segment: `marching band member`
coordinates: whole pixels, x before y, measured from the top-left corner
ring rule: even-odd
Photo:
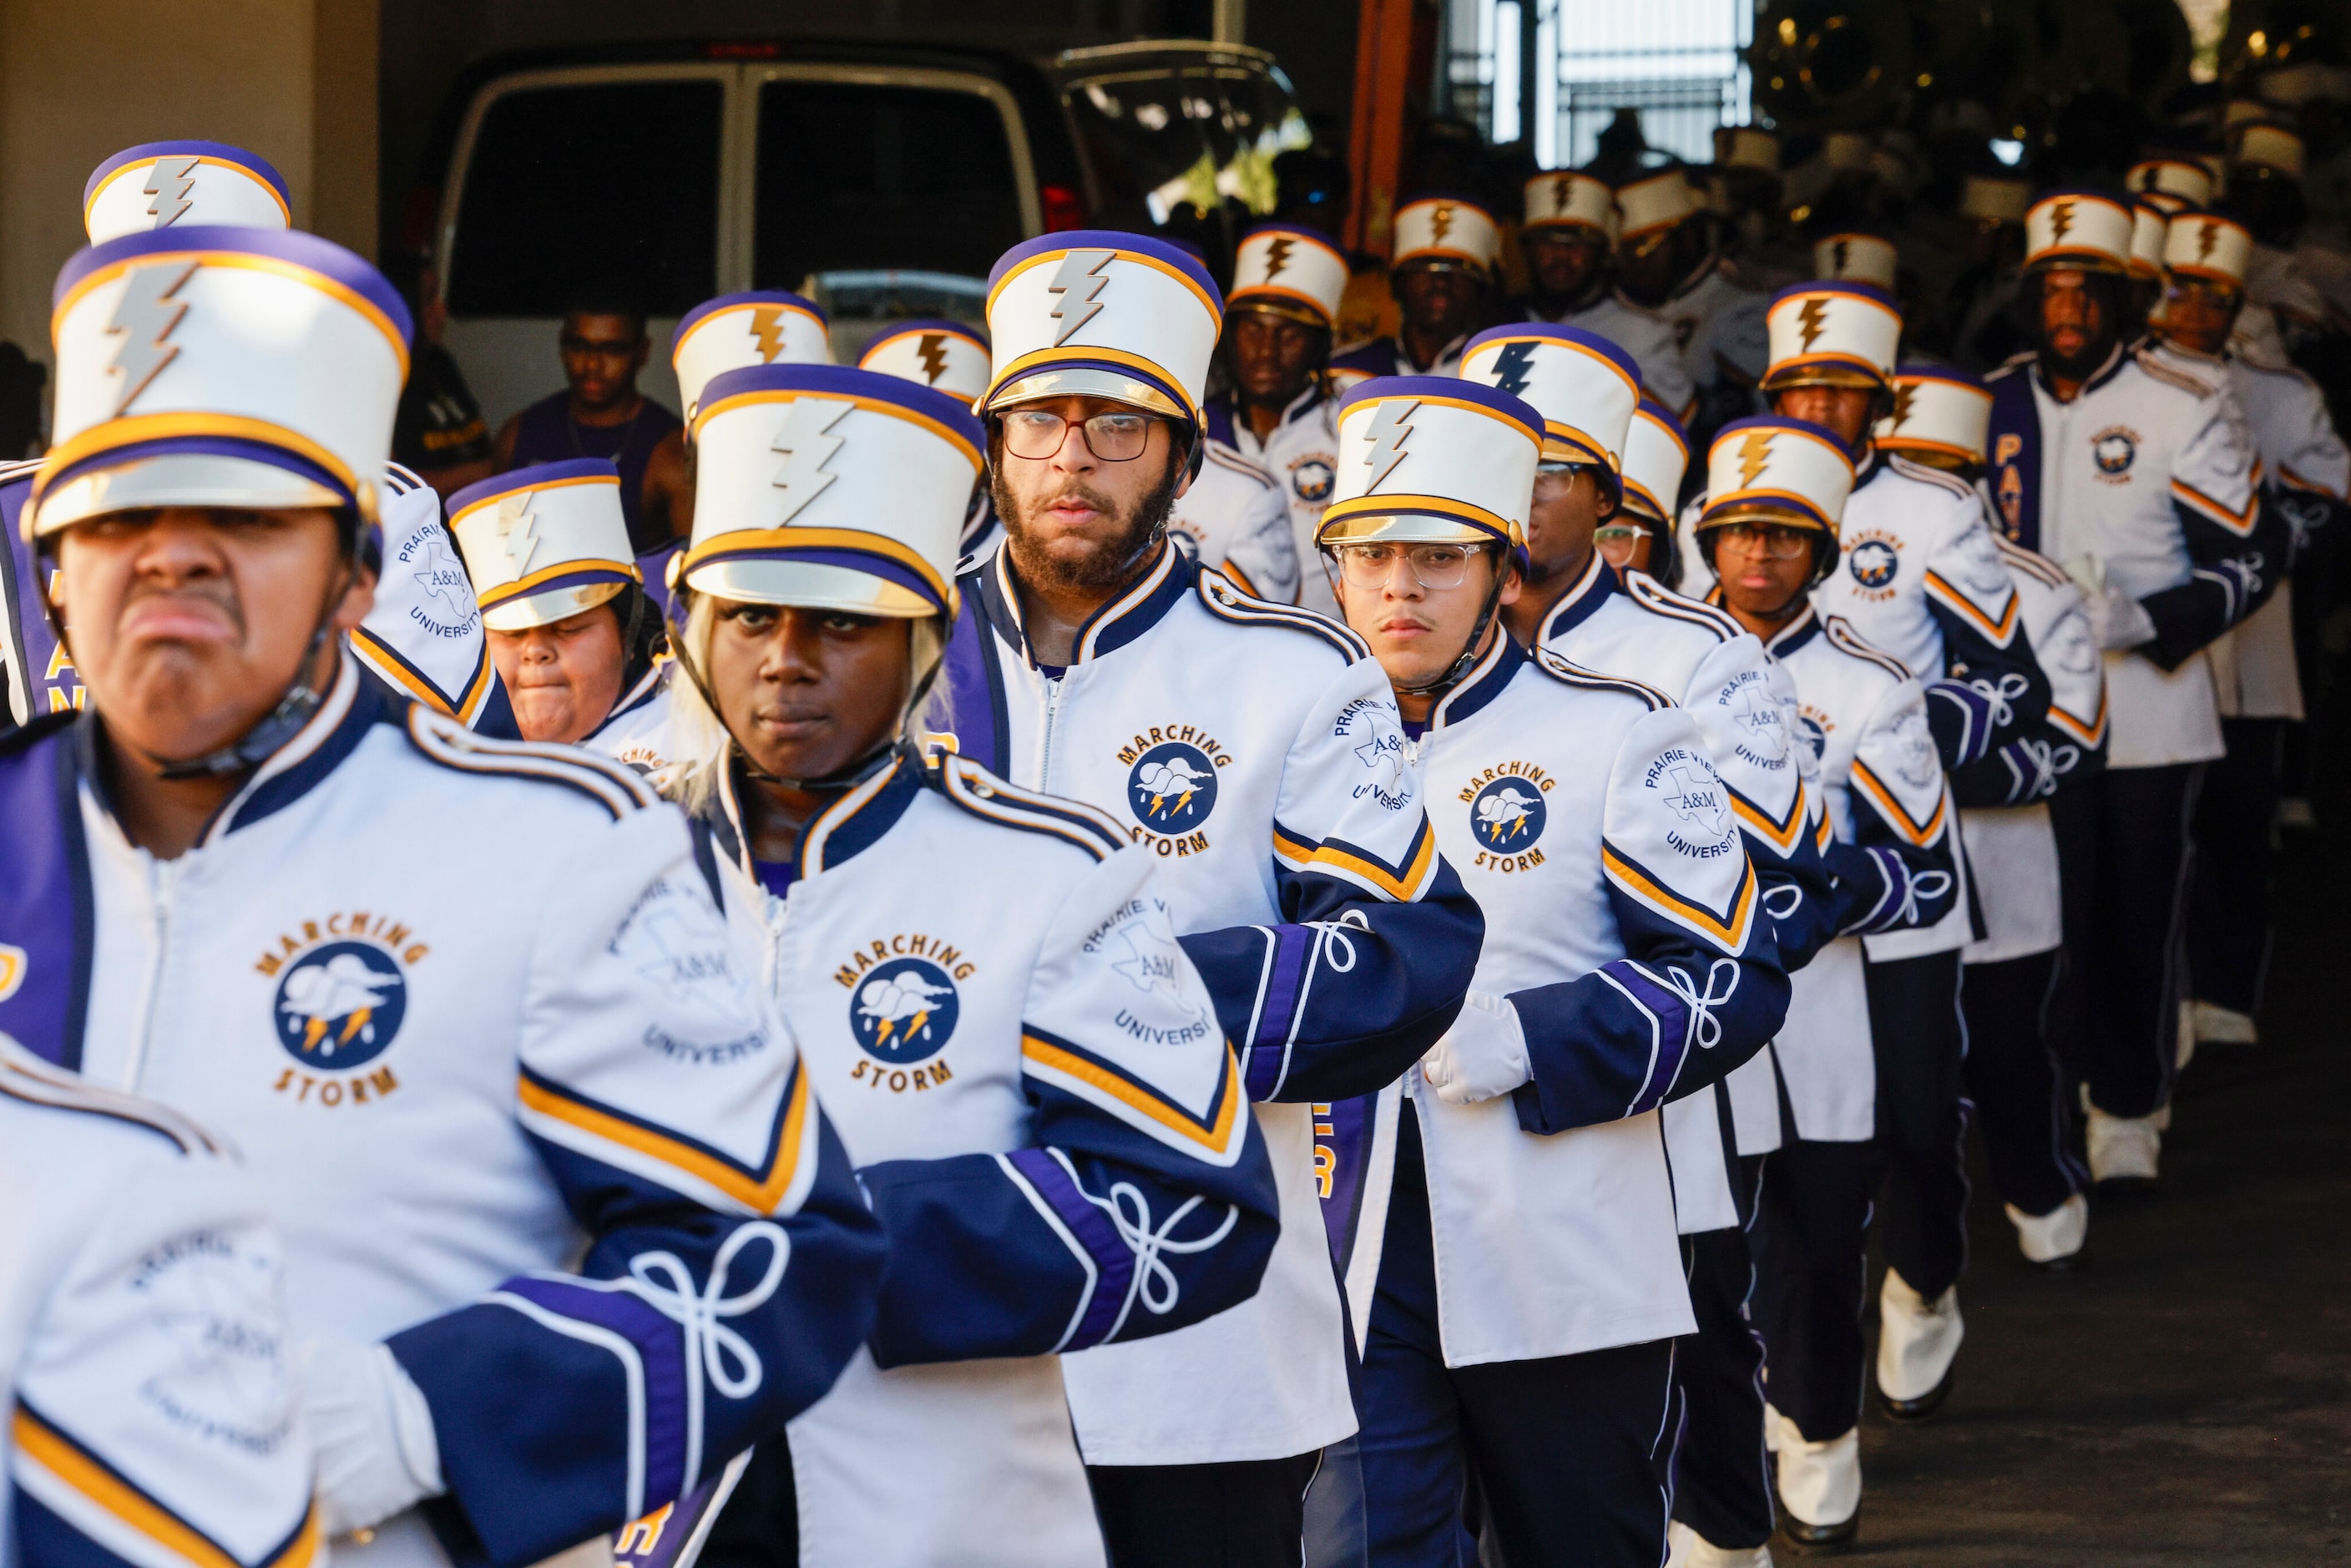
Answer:
[[[2227,755],[2210,768],[2199,797],[2195,825],[2198,852],[2187,927],[2192,1017],[2189,1040],[2251,1042],[2268,946],[2272,835],[2280,796],[2284,727],[2304,717],[2294,639],[2293,582],[2283,576],[2270,601],[2208,646]],[[2299,555],[2313,531],[2344,511],[2351,461],[2314,382],[2265,348],[2231,339],[2244,301],[2244,275],[2253,241],[2243,226],[2218,214],[2185,208],[2171,218],[2164,257],[2169,280],[2157,328],[2168,364],[2222,384],[2241,413],[2262,469],[2264,505],[2279,511],[2292,529],[2293,555]]]
[[[656,772],[668,763],[668,665],[664,616],[644,591],[621,507],[619,471],[608,459],[590,458],[519,468],[459,490],[449,498],[451,525],[480,604],[492,657],[525,740],[580,744],[645,771]]]
[[[1817,240],[1813,246],[1813,276],[1818,281],[1856,283],[1876,289],[1890,298],[1896,293],[1898,277],[1898,250],[1893,242],[1877,235],[1857,232],[1832,235]]]
[[[1272,1173],[1209,994],[1177,943],[1152,856],[1098,810],[1017,788],[957,756],[925,762],[917,722],[945,648],[958,538],[985,440],[966,402],[868,370],[778,365],[729,371],[704,384],[695,432],[701,499],[680,582],[687,608],[676,729],[686,748],[674,792],[690,803],[732,905],[751,911],[769,931],[769,982],[892,1245],[876,1328],[831,1395],[792,1425],[785,1467],[798,1506],[763,1544],[813,1563],[1101,1565],[1105,1552],[1068,1415],[1058,1355],[1196,1323],[1256,1292],[1280,1223]]]
[[[1488,914],[1489,934],[1461,1017],[1404,1082],[1364,1358],[1363,1462],[1372,1563],[1451,1562],[1468,1455],[1474,1456],[1490,1531],[1510,1563],[1656,1565],[1665,1551],[1676,1338],[1695,1329],[1674,1235],[1674,1187],[1659,1108],[1675,1096],[1700,1095],[1761,1049],[1785,1009],[1786,982],[1731,799],[1716,775],[1699,726],[1660,691],[1520,646],[1497,612],[1515,597],[1536,463],[1560,422],[1478,382],[1421,377],[1371,380],[1342,399],[1340,490],[1321,528],[1351,627],[1371,645],[1395,692],[1433,796],[1437,841]],[[1621,429],[1633,396],[1628,385],[1596,402]],[[1554,340],[1588,353],[1593,335],[1550,327]],[[1578,457],[1609,465],[1588,433]]]
[[[2016,592],[2020,622],[2053,688],[2042,734],[2015,740],[1951,778],[1982,931],[1963,951],[1962,1008],[1969,1034],[1963,1081],[1981,1119],[1994,1181],[2026,1260],[2044,1269],[2069,1268],[2082,1251],[2089,1216],[2055,1029],[2071,1026],[2061,959],[2069,934],[2064,855],[2053,815],[2053,797],[2077,789],[2104,765],[2106,718],[2103,664],[2074,585],[2055,564],[2003,538],[1996,541]],[[1878,449],[1975,485],[1988,516],[1991,504],[1981,480],[1991,397],[1980,378],[1947,367],[1901,366],[1893,378],[1894,405],[1875,434]]]
[[[1252,599],[1166,543],[1163,521],[1200,456],[1201,391],[1219,329],[1220,302],[1206,270],[1172,246],[1123,233],[1076,231],[1026,241],[998,262],[988,308],[996,380],[982,409],[1005,547],[959,580],[962,605],[947,662],[956,750],[1020,785],[1097,805],[1162,864],[1176,929],[1207,985],[1268,1142],[1281,1195],[1282,1231],[1259,1295],[1214,1319],[1143,1343],[1102,1346],[1063,1358],[1063,1375],[1113,1563],[1295,1561],[1304,1491],[1321,1449],[1355,1429],[1343,1353],[1341,1303],[1320,1211],[1314,1105],[1369,1092],[1395,1081],[1453,1021],[1473,967],[1483,922],[1435,843],[1388,685],[1359,639],[1322,617]]]
[[[1594,529],[1622,504],[1624,455],[1640,392],[1631,357],[1597,334],[1570,327],[1510,326],[1482,332],[1464,353],[1463,377],[1521,396],[1546,425],[1525,539],[1530,570],[1505,619],[1522,644],[1552,651],[1583,668],[1639,682],[1673,698],[1698,727],[1763,888],[1784,968],[1795,970],[1835,931],[1823,926],[1830,881],[1818,848],[1792,727],[1795,688],[1754,637],[1724,612],[1678,596],[1641,573],[1618,574],[1593,547]],[[1698,1334],[1685,1345],[1675,1368],[1688,1409],[1677,1465],[1676,1511],[1712,1547],[1760,1551],[1772,1533],[1772,1513],[1763,1456],[1762,1348],[1745,1319],[1753,1278],[1746,1238],[1762,1158],[1781,1143],[1778,1093],[1768,1056],[1757,1056],[1713,1092],[1678,1099],[1663,1112]]]
[[[1768,348],[1764,319],[1765,297],[1739,287],[1731,278],[1713,236],[1710,223],[1686,175],[1678,167],[1644,175],[1616,188],[1618,295],[1625,304],[1662,323],[1679,345],[1697,403],[1683,421],[1693,435],[1702,438],[1729,420],[1752,412],[1757,382],[1764,372]]]
[[[1726,426],[1709,452],[1709,486],[1694,518],[1701,549],[1719,580],[1718,601],[1760,639],[1793,680],[1800,706],[1799,741],[1814,751],[1826,813],[1819,830],[1835,880],[1831,922],[1839,935],[1801,971],[1773,1052],[1797,1134],[1775,1154],[1761,1194],[1760,1323],[1766,1342],[1782,1527],[1799,1543],[1848,1541],[1857,1527],[1861,1489],[1856,1429],[1864,1376],[1860,1309],[1873,1197],[1904,1139],[1896,1121],[1929,1096],[1887,1081],[1927,1074],[1904,1061],[1945,1024],[1957,978],[1942,995],[1907,980],[1916,959],[1880,960],[1865,946],[1871,935],[1933,925],[1955,903],[1956,843],[1941,768],[1919,684],[1899,662],[1869,647],[1843,619],[1821,613],[1811,592],[1838,560],[1840,518],[1853,479],[1849,441],[1838,431],[1773,415]],[[1915,1228],[1888,1229],[1889,1280],[1915,1317],[1927,1304],[1900,1280],[1929,1277],[1917,1256],[1927,1243]]]
[[[1679,580],[1678,557],[1673,543],[1673,525],[1680,487],[1688,465],[1688,442],[1679,419],[1645,391],[1628,426],[1622,460],[1623,494],[1615,518],[1594,528],[1594,542],[1604,558],[1620,571],[1641,571],[1669,586]]]
[[[1350,274],[1346,259],[1328,238],[1302,225],[1270,224],[1249,229],[1238,245],[1221,350],[1232,390],[1206,405],[1212,455],[1222,445],[1262,467],[1286,495],[1297,592],[1289,596],[1255,589],[1260,597],[1286,598],[1326,614],[1337,613],[1330,584],[1318,569],[1312,545],[1315,526],[1331,496],[1336,464],[1330,359],[1335,322]]]
[[[914,319],[895,323],[869,341],[857,366],[933,387],[970,405],[985,392],[990,377],[990,352],[985,333],[966,323],[942,319]],[[976,484],[958,544],[965,559],[983,559],[1000,544],[1001,533],[984,480]]]
[[[214,1568],[225,1562],[274,1568],[308,1568],[324,1555],[280,1288],[282,1249],[249,1176],[220,1140],[164,1106],[90,1085],[0,1036],[0,1197],[10,1228],[0,1260],[0,1550],[16,1568],[76,1568],[125,1561],[169,1568]]]
[[[1501,233],[1496,218],[1475,200],[1452,194],[1428,193],[1405,203],[1395,214],[1389,281],[1403,318],[1399,332],[1339,353],[1331,365],[1340,391],[1370,377],[1398,374],[1458,374],[1459,358],[1496,279],[1501,254]]]
[[[1521,244],[1530,276],[1530,293],[1516,304],[1529,321],[1574,326],[1595,332],[1624,350],[1639,367],[1639,377],[1650,392],[1684,420],[1694,411],[1695,392],[1674,331],[1659,318],[1626,305],[1614,292],[1610,264],[1617,216],[1614,193],[1605,182],[1572,170],[1538,173],[1524,183]]]
[[[1991,373],[1991,480],[2004,530],[2013,541],[2062,565],[2084,589],[2085,609],[2104,656],[2111,715],[2106,770],[2056,800],[2094,849],[2085,873],[2090,904],[2081,951],[2090,1099],[2087,1151],[2094,1178],[2149,1181],[2158,1176],[2160,1129],[2177,1066],[2180,982],[2176,967],[2189,871],[2190,812],[2204,764],[2225,754],[2206,645],[2261,606],[2286,559],[2287,530],[2276,510],[2261,504],[2257,456],[2215,381],[2191,376],[2122,342],[2122,285],[2132,218],[2116,200],[2090,191],[2044,193],[2029,213],[2026,292],[2033,302],[2034,353]]]
[[[56,288],[57,436],[21,517],[39,557],[62,570],[60,616],[90,697],[86,712],[37,723],[0,746],[0,936],[22,973],[0,1001],[0,1026],[46,1060],[186,1111],[243,1148],[285,1237],[288,1298],[325,1530],[359,1563],[528,1563],[664,1505],[822,1396],[872,1322],[881,1241],[782,1025],[747,972],[752,934],[730,932],[695,868],[685,822],[625,768],[573,750],[490,741],[363,682],[341,639],[367,612],[374,574],[360,552],[383,471],[409,327],[404,304],[362,260],[311,235],[250,228],[179,227],[113,239],[69,260]]]

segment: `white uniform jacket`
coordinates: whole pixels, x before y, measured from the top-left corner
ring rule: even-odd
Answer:
[[[1663,317],[1634,306],[1611,292],[1603,292],[1593,302],[1555,317],[1547,316],[1528,298],[1515,302],[1525,308],[1527,320],[1573,326],[1600,334],[1629,354],[1636,362],[1645,390],[1686,423],[1696,410],[1696,390],[1674,328]]]
[[[1691,716],[1652,688],[1588,672],[1547,651],[1529,655],[1505,636],[1436,708],[1418,747],[1439,844],[1489,915],[1473,988],[1507,998],[1523,1030],[1531,1078],[1508,1096],[1459,1106],[1440,1101],[1416,1067],[1405,1082],[1425,1149],[1445,1361],[1454,1366],[1575,1354],[1695,1332],[1674,1224],[1673,1186],[1658,1108],[1678,1095],[1699,1094],[1761,1051],[1782,1021],[1788,988],[1735,813]]]
[[[1252,596],[1294,604],[1299,596],[1300,563],[1292,536],[1289,499],[1268,469],[1213,439],[1205,446],[1201,469],[1175,504],[1167,524],[1168,534],[1199,564],[1222,571]]]
[[[790,866],[759,866],[745,852],[731,775],[695,827],[720,866],[728,903],[755,910],[769,932],[768,981],[891,1244],[879,1318],[871,1340],[830,1396],[789,1427],[803,1563],[923,1568],[946,1563],[1048,1568],[1102,1563],[1105,1554],[1070,1421],[1058,1354],[1140,1339],[1198,1322],[1255,1293],[1280,1226],[1273,1175],[1209,995],[1178,944],[1154,860],[1098,810],[1016,789],[968,760],[949,757],[935,768],[899,752],[810,824]]]
[[[2259,463],[2217,382],[2193,376],[2146,351],[2117,351],[2068,403],[2051,396],[2036,361],[2022,355],[1993,372],[1989,481],[2008,537],[2082,577],[2139,601],[2157,628],[2152,642],[2105,654],[2113,711],[2109,766],[2137,768],[2210,760],[2224,752],[2205,646],[2260,606],[2287,563],[2288,532],[2276,509],[2261,505]]]
[[[411,472],[395,465],[387,467],[383,487],[386,502],[381,520],[381,558],[373,607],[349,642],[365,669],[396,693],[485,734],[505,738],[521,737],[509,700],[488,653],[486,630],[468,573],[446,528],[439,495]]]
[[[1382,337],[1348,348],[1333,356],[1330,369],[1334,389],[1342,392],[1367,379],[1400,375],[1459,376],[1462,355],[1472,334],[1465,333],[1445,345],[1432,362],[1425,366],[1415,362],[1400,334]]]
[[[0,948],[22,976],[0,1004],[0,1030],[99,1085],[150,1095],[218,1129],[244,1153],[285,1237],[288,1320],[298,1339],[388,1343],[429,1406],[448,1494],[386,1521],[350,1560],[427,1568],[458,1553],[525,1563],[658,1509],[820,1396],[863,1339],[872,1316],[881,1239],[756,972],[758,932],[728,929],[695,863],[686,822],[627,769],[572,748],[491,741],[375,688],[346,660],[326,704],[223,808],[193,849],[160,862],[127,840],[96,782],[94,716],[37,725],[0,746]]]
[[[1727,612],[1668,591],[1643,572],[1617,573],[1595,554],[1583,573],[1544,617],[1539,644],[1587,669],[1638,682],[1671,696],[1696,723],[1735,813],[1759,875],[1783,968],[1795,970],[1836,933],[1827,925],[1832,886],[1802,775],[1810,754],[1794,740],[1796,695],[1792,681]],[[1687,1234],[1741,1224],[1729,1182],[1721,1127],[1731,1124],[1738,1155],[1767,1154],[1781,1144],[1778,1092],[1767,1052],[1733,1072],[1714,1094],[1679,1098],[1665,1108],[1680,1229]]]
[[[1864,974],[1865,936],[1936,924],[1957,902],[1958,839],[1951,805],[1919,685],[1897,661],[1870,647],[1845,622],[1809,609],[1767,644],[1795,682],[1800,704],[1799,737],[1816,755],[1824,805],[1823,846],[1836,877],[1836,926],[1843,934],[1795,976],[1786,1022],[1773,1050],[1801,1138],[1853,1143],[1871,1137],[1875,1121],[1875,1066]]]
[[[1340,1307],[1317,1186],[1340,1179],[1315,1146],[1310,1104],[1367,1094],[1396,1080],[1448,1028],[1467,989],[1484,922],[1437,847],[1388,682],[1358,638],[1322,616],[1252,599],[1170,549],[1079,633],[1075,664],[1050,672],[1030,658],[1006,552],[965,576],[947,673],[956,749],[1020,786],[1094,804],[1159,862],[1176,929],[1207,984],[1265,1131],[1281,1194],[1282,1234],[1258,1297],[1210,1321],[1146,1343],[1086,1351],[1063,1363],[1082,1448],[1090,1463],[1165,1464],[1282,1458],[1344,1437],[1355,1425],[1343,1370]]]
[[[2021,622],[2049,679],[2052,695],[2042,734],[2010,743],[1986,760],[1950,778],[1982,933],[1962,952],[1966,963],[1999,962],[2050,950],[2062,942],[2060,865],[2046,800],[2061,789],[2075,786],[2103,768],[2106,723],[2104,665],[2081,603],[2080,590],[2055,563],[2002,539],[1999,548],[2016,591]]]
[[[1340,612],[1315,542],[1321,517],[1332,498],[1336,471],[1335,398],[1327,394],[1318,375],[1286,406],[1273,432],[1261,442],[1230,394],[1207,406],[1207,426],[1213,440],[1223,443],[1269,472],[1286,497],[1299,582],[1296,602],[1336,619]],[[1280,597],[1263,591],[1259,597]]]
[[[1739,287],[1720,263],[1702,267],[1660,307],[1651,309],[1618,293],[1617,299],[1625,309],[1662,322],[1679,348],[1688,382],[1700,392],[1726,385],[1752,390],[1769,365],[1768,295]]]
[[[656,662],[619,700],[602,725],[579,744],[655,778],[655,784],[674,758],[670,734],[671,683],[678,677],[674,663],[665,658]]]
[[[0,1439],[0,1542],[13,1568],[88,1568],[115,1563],[144,1568],[308,1568],[321,1548],[280,1293],[281,1250],[256,1190],[218,1141],[168,1108],[91,1086],[0,1037],[0,1208],[7,1217],[0,1257],[0,1400],[9,1422]]]

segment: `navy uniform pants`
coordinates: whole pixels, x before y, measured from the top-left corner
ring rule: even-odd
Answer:
[[[2057,794],[2052,810],[2067,818],[2067,831],[2083,835],[2076,849],[2090,876],[2082,945],[2072,953],[2079,960],[2085,1071],[2095,1107],[2117,1117],[2147,1117],[2168,1103],[2176,1071],[2182,926],[2194,859],[2190,830],[2205,764],[2180,764],[2106,771]]]
[[[1729,1156],[1740,1225],[1682,1237],[1682,1250],[1698,1333],[1678,1341],[1676,1355],[1677,1396],[1673,1515],[1711,1544],[1729,1549],[1757,1547],[1768,1542],[1774,1526],[1772,1481],[1764,1438],[1763,1343],[1750,1315],[1757,1280],[1749,1241],[1767,1156]],[[1719,1106],[1727,1135],[1730,1124],[1727,1102]]]
[[[1374,1568],[1472,1568],[1479,1552],[1464,1524],[1463,1502],[1474,1471],[1483,1521],[1510,1568],[1654,1568],[1664,1560],[1669,1495],[1669,1424],[1676,1341],[1664,1340],[1552,1358],[1447,1368],[1441,1351],[1426,1179],[1416,1114],[1408,1101],[1400,1119],[1395,1183],[1364,1364],[1361,1448],[1370,1560]]]
[[[1965,967],[1962,998],[1969,1041],[1963,1071],[1967,1091],[1980,1117],[1993,1180],[2001,1199],[2029,1216],[2046,1216],[2086,1186],[2086,1174],[2074,1155],[2073,1108],[2066,1102],[2064,1077],[2052,1039],[2052,1019],[2060,993],[2061,949]]]
[[[2268,952],[2274,827],[2282,789],[2283,744],[2288,720],[2271,718],[2223,718],[2227,756],[2208,768],[2193,821],[2196,852],[2193,889],[2188,921],[2189,967],[2193,998],[2250,1016],[2258,1008]]]

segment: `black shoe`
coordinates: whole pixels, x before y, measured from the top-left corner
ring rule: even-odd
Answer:
[[[2044,1260],[2023,1260],[2029,1269],[2039,1274],[2053,1276],[2063,1276],[2075,1273],[2085,1268],[2089,1260],[2086,1243],[2067,1255]]]
[[[1938,1384],[1925,1395],[1914,1399],[1895,1399],[1872,1384],[1880,1410],[1890,1419],[1898,1423],[1915,1424],[1926,1421],[1936,1414],[1947,1400],[1953,1386],[1957,1357]]]
[[[1784,1542],[1797,1553],[1812,1555],[1832,1555],[1850,1551],[1857,1532],[1859,1510],[1851,1517],[1833,1524],[1816,1525],[1797,1519],[1782,1501],[1779,1507],[1778,1528]]]

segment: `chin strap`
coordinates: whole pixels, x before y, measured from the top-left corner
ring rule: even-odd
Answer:
[[[1499,592],[1507,578],[1507,571],[1498,570],[1487,599],[1460,654],[1435,679],[1418,685],[1395,687],[1399,695],[1417,696],[1441,695],[1458,684],[1476,664],[1488,631],[1492,623],[1499,606]]]

